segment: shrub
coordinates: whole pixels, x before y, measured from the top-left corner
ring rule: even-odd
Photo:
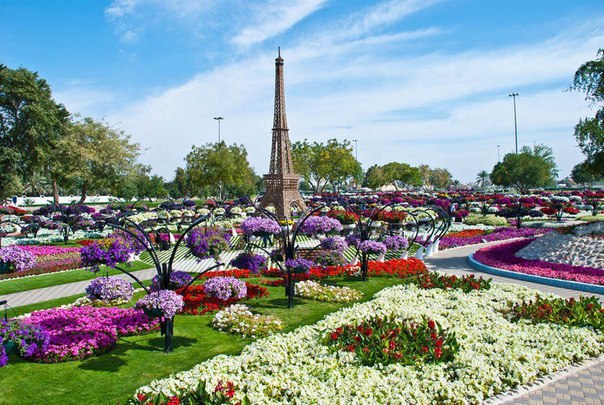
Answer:
[[[478,225],[480,224],[490,226],[507,226],[508,222],[506,218],[501,217],[492,215],[482,216],[469,215],[464,221],[466,225]]]
[[[241,335],[243,337],[249,337],[253,338],[267,336],[280,330],[283,328],[283,323],[275,317],[265,315],[253,314],[246,305],[234,304],[218,312],[215,316],[212,322],[212,326],[218,330],[228,333]]]

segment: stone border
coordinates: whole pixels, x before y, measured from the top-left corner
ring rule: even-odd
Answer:
[[[555,287],[563,288],[591,293],[604,295],[604,286],[585,283],[567,280],[557,279],[506,270],[489,266],[479,262],[470,254],[467,258],[469,265],[475,269],[489,274],[530,282],[547,285]]]
[[[604,361],[604,355],[598,356],[600,357],[590,358],[578,363],[574,363],[555,372],[539,378],[533,382],[525,385],[519,386],[511,390],[499,394],[486,400],[484,404],[496,405],[505,404],[522,397],[528,394],[544,388],[549,385],[568,377],[581,371],[596,365]]]

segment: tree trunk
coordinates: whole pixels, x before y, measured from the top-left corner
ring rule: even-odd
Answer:
[[[59,204],[59,193],[58,186],[55,178],[52,179],[52,184],[53,200],[55,204]]]
[[[80,204],[84,203],[87,197],[87,189],[88,185],[87,182],[84,182],[81,189],[81,197],[79,201]]]

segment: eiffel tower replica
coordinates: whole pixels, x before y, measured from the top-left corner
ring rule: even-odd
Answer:
[[[292,160],[291,145],[289,138],[285,106],[284,81],[283,69],[284,61],[281,57],[279,47],[278,56],[275,61],[275,87],[274,120],[272,132],[272,144],[269,174],[264,175],[264,180],[266,191],[261,200],[261,206],[266,207],[270,205],[274,206],[277,217],[284,219],[290,219],[292,206],[296,207],[299,211],[303,211],[307,208],[298,190],[299,175],[294,173]]]

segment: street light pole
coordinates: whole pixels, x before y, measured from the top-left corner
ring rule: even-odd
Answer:
[[[518,145],[517,128],[517,124],[516,107],[516,103],[515,99],[519,94],[514,92],[508,95],[511,97],[513,97],[514,111],[514,115],[515,133],[515,149],[517,155],[518,153]]]
[[[498,164],[500,161],[500,146],[498,143],[497,147],[498,153],[497,151],[498,155]]]
[[[358,154],[357,151],[358,153],[357,145],[358,141],[359,140],[355,139],[353,141],[355,145],[355,160],[359,161],[358,160]]]
[[[224,119],[223,117],[214,117],[215,121],[216,119],[218,123],[218,143],[222,142],[221,141],[220,128],[220,121]]]

